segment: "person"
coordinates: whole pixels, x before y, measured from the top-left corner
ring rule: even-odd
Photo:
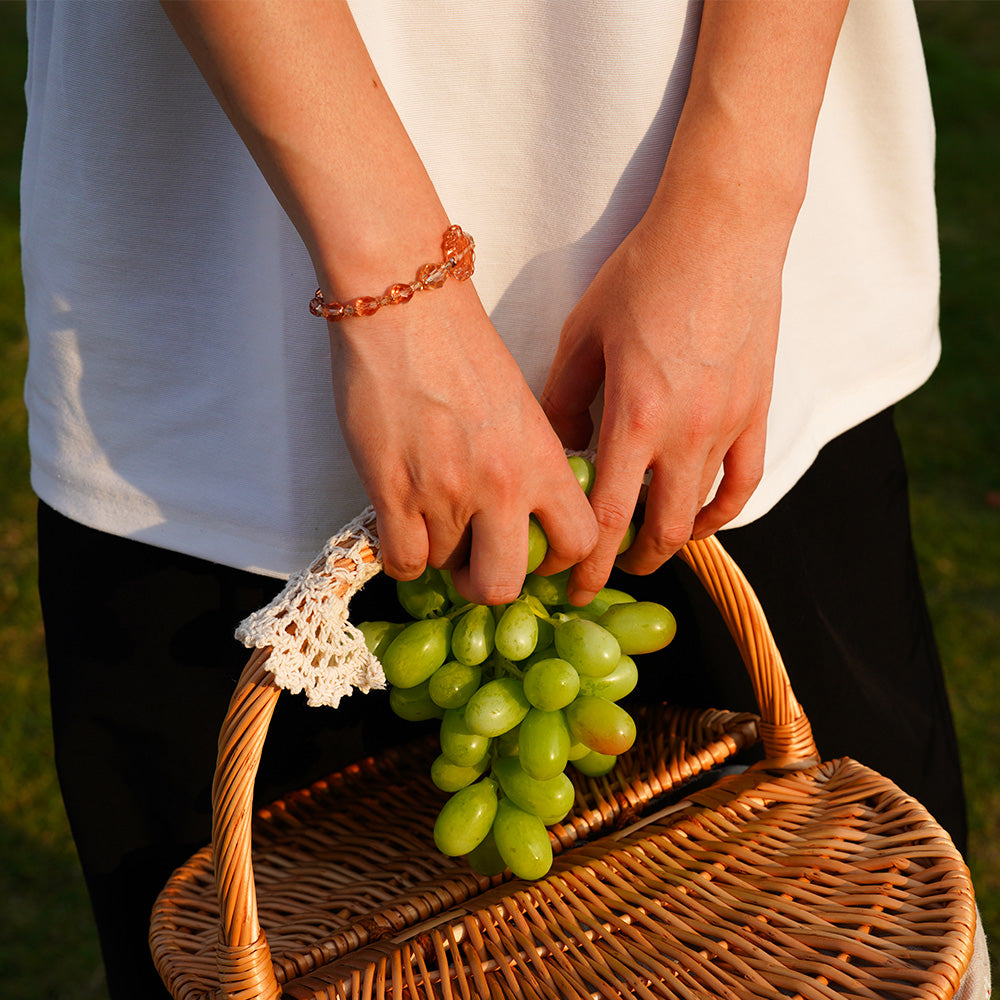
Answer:
[[[62,2],[29,2],[28,116],[22,175],[22,241],[30,356],[26,385],[57,768],[96,916],[111,998],[163,995],[144,944],[149,908],[171,869],[207,840],[214,739],[242,659],[231,630],[370,500],[388,575],[411,580],[428,565],[450,569],[463,595],[486,604],[510,601],[522,583],[529,513],[538,517],[551,545],[542,572],[572,567],[571,598],[582,604],[619,568],[675,603],[688,626],[666,694],[729,705],[740,694],[711,614],[670,558],[687,539],[719,532],[761,596],[824,755],[851,753],[917,794],[963,845],[962,781],[941,673],[912,556],[903,467],[890,407],[927,379],[939,356],[932,118],[915,16],[910,4],[726,0],[586,4],[534,0],[486,9],[455,2]],[[358,696],[328,715],[283,705],[270,734],[258,791],[296,786],[386,740],[401,739],[378,699]],[[327,305],[376,296],[442,259],[442,235],[455,223],[476,238],[476,276],[323,324],[305,308],[316,282]],[[588,503],[571,474],[562,449],[597,444],[597,477]],[[645,483],[643,521],[631,549],[615,555]]]

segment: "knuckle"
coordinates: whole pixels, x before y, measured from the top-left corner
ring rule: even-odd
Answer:
[[[686,543],[691,537],[693,521],[680,523],[672,522],[657,526],[649,531],[644,540],[644,548],[652,556],[657,557],[664,561]]]
[[[401,581],[409,581],[417,578],[423,573],[427,563],[420,559],[404,556],[396,556],[390,557],[383,555],[383,563],[385,571],[389,577]]]
[[[599,541],[599,531],[597,523],[591,519],[590,521],[572,533],[560,537],[556,544],[550,539],[550,547],[556,551],[562,559],[566,560],[571,564],[579,563],[591,553]]]
[[[613,498],[607,498],[593,497],[591,501],[594,515],[600,531],[609,533],[618,532],[623,533],[631,519],[633,511],[631,507]]]
[[[716,435],[719,427],[718,415],[715,409],[706,405],[694,402],[686,409],[681,427],[681,435],[686,444],[690,447]]]
[[[727,474],[727,479],[732,479],[731,485],[735,493],[746,499],[751,495],[760,483],[763,477],[763,463],[761,463],[738,473]]]
[[[664,424],[664,409],[663,402],[659,397],[651,396],[635,396],[630,399],[630,404],[624,418],[624,427],[626,434],[634,440],[642,440],[658,435]]]
[[[477,587],[477,603],[489,605],[498,605],[508,603],[515,600],[520,592],[521,583],[514,584],[495,580]]]

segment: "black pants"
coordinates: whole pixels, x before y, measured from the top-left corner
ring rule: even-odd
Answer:
[[[147,934],[151,904],[174,868],[210,839],[210,791],[219,725],[248,652],[231,638],[236,623],[275,595],[281,583],[87,529],[42,505],[39,511],[40,585],[48,651],[57,768],[67,811],[94,909],[112,1000],[166,997],[149,957]],[[957,750],[940,666],[917,574],[910,538],[905,472],[890,413],[886,412],[830,443],[800,483],[764,519],[720,536],[759,595],[824,759],[847,754],[884,773],[924,803],[965,850],[965,810]],[[680,624],[678,637],[657,663],[643,667],[642,696],[733,709],[755,707],[744,670],[717,613],[686,568],[670,564],[651,578],[621,577],[615,583],[638,597],[651,596],[674,608]],[[268,736],[255,790],[263,803],[376,749],[411,737],[416,729],[389,714],[384,693],[348,697],[338,710],[309,709],[301,698],[281,697]],[[351,603],[354,621],[397,615],[390,582],[380,575]]]

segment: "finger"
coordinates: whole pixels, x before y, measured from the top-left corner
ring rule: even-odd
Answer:
[[[523,584],[528,555],[527,514],[502,516],[494,512],[477,512],[471,519],[471,546],[468,564],[453,570],[453,582],[461,594],[473,603],[493,605],[507,603],[517,598]]]
[[[540,403],[543,411],[565,447],[573,449],[585,448],[589,445],[593,432],[593,423],[589,409],[604,381],[604,357],[597,338],[572,336],[566,327],[561,337],[547,380],[540,397]]]
[[[643,520],[632,544],[617,560],[618,567],[627,572],[638,575],[646,575],[658,569],[676,553],[690,538],[695,517],[700,505],[701,476],[702,460],[682,461],[665,458],[654,464],[645,503]]]
[[[548,548],[544,559],[536,571],[539,575],[552,575],[579,563],[591,553],[598,540],[599,534],[597,522],[592,508],[571,471],[568,481],[560,484],[546,504],[537,508],[535,514],[545,533],[548,543]]]
[[[416,579],[427,566],[428,548],[428,538],[425,522],[419,514],[408,515],[397,511],[387,513],[376,508],[376,521],[384,572],[391,578],[402,581]]]
[[[467,561],[471,542],[471,530],[468,524],[461,526],[453,523],[439,526],[429,521],[428,526],[429,546],[427,563],[431,566],[440,569],[453,570],[461,566]]]
[[[646,468],[646,459],[637,452],[617,458],[617,449],[611,447],[599,457],[594,485],[589,498],[598,529],[598,539],[591,552],[572,572],[567,593],[572,604],[580,605],[588,603],[606,583],[614,564],[621,541],[630,523]]]
[[[747,431],[733,443],[724,460],[722,481],[712,501],[699,512],[694,523],[692,537],[700,539],[711,535],[735,518],[743,509],[759,484],[763,475],[764,451],[766,425],[762,422],[759,426]]]

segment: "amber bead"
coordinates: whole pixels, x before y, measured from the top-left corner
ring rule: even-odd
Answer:
[[[448,272],[442,264],[425,264],[418,269],[416,277],[418,282],[423,286],[437,289],[443,286],[447,277]]]
[[[377,298],[370,296],[363,296],[353,300],[350,304],[353,309],[355,314],[359,316],[369,316],[374,314],[380,308],[380,304]]]
[[[446,260],[454,260],[455,263],[450,272],[455,279],[461,281],[468,279],[474,272],[474,240],[458,226],[452,226],[445,232],[442,244],[442,249]]]
[[[388,300],[390,304],[398,304],[407,302],[414,294],[414,289],[412,285],[407,283],[398,283],[390,286],[386,291],[384,298]]]

